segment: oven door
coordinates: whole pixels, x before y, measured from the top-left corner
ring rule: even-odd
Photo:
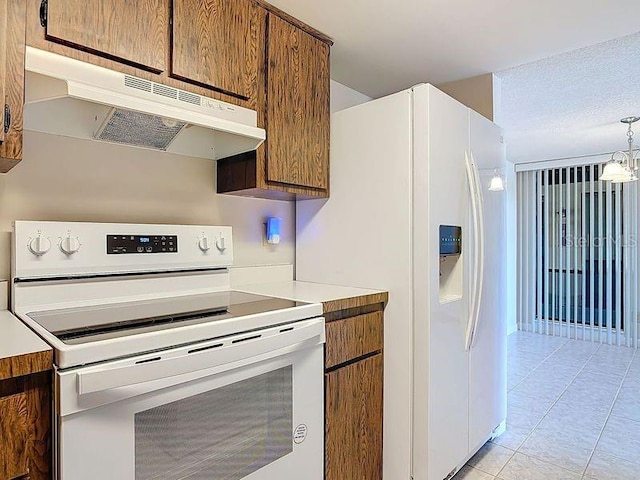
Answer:
[[[319,480],[323,478],[323,359],[324,321],[320,318],[123,360],[57,373],[57,469],[60,480],[146,480],[285,479],[300,476]]]

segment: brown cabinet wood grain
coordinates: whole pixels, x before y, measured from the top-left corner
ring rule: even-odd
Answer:
[[[246,99],[253,98],[257,95],[259,66],[259,56],[264,54],[264,24],[266,17],[252,0],[173,0],[172,76]]]
[[[5,122],[5,87],[7,70],[6,67],[6,57],[8,48],[7,43],[7,30],[8,0],[0,0],[0,143],[4,142],[5,134],[4,128]]]
[[[0,479],[28,478],[32,480],[50,480],[52,476],[51,419],[51,361],[47,371],[0,380]]]
[[[266,128],[267,128],[266,181],[323,190],[328,189],[329,167],[329,46],[286,21],[274,15],[270,15],[268,31]]]
[[[13,479],[28,474],[28,451],[29,421],[27,407],[27,395],[24,393],[20,393],[0,398],[0,478],[5,479]]]
[[[326,321],[325,371],[325,480],[382,480],[383,386],[383,361],[384,321],[383,314],[387,299],[386,294],[369,297],[370,304],[361,304],[350,302],[351,308],[327,311],[327,305],[323,303]]]
[[[26,4],[22,1],[0,0],[0,95],[0,107],[3,111],[0,115],[0,125],[3,132],[0,145],[0,173],[5,173],[15,166],[22,158],[23,130],[24,77],[25,33],[25,26]]]
[[[381,352],[383,345],[383,314],[381,310],[373,313],[348,318],[326,323],[325,368],[330,368],[356,358],[375,352]]]
[[[117,59],[158,73],[167,69],[167,59],[169,19],[169,0],[146,0],[142,1],[118,0],[48,0],[46,8],[46,35],[47,39],[107,57]]]
[[[325,480],[381,480],[382,473],[383,359],[383,355],[379,354],[330,372],[325,375],[325,427],[326,431],[325,446]]]
[[[329,197],[329,53],[332,43],[330,39],[264,2],[258,1],[262,11],[269,12],[267,18],[266,49],[260,63],[257,110],[260,124],[267,130],[267,141],[255,152],[250,152],[226,159],[217,161],[217,192],[284,200]]]

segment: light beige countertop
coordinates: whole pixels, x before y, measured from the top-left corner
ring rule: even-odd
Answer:
[[[311,303],[323,303],[324,313],[381,303],[386,304],[388,300],[388,293],[383,291],[306,282],[291,281],[287,282],[267,283],[235,286],[234,290],[260,295],[277,297]]]
[[[0,311],[0,380],[29,374],[50,369],[52,365],[52,349],[49,345],[17,318],[7,311]]]

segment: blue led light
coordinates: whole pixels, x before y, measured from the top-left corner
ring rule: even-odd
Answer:
[[[276,217],[269,217],[267,220],[267,227],[266,232],[267,242],[271,244],[278,244],[280,241],[281,219]]]

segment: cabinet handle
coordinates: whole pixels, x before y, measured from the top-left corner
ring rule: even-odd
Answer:
[[[4,133],[7,134],[10,128],[11,122],[11,111],[10,106],[5,104],[4,111]]]
[[[40,23],[42,27],[46,27],[47,25],[47,11],[48,9],[47,0],[42,0],[41,3],[39,11]]]

